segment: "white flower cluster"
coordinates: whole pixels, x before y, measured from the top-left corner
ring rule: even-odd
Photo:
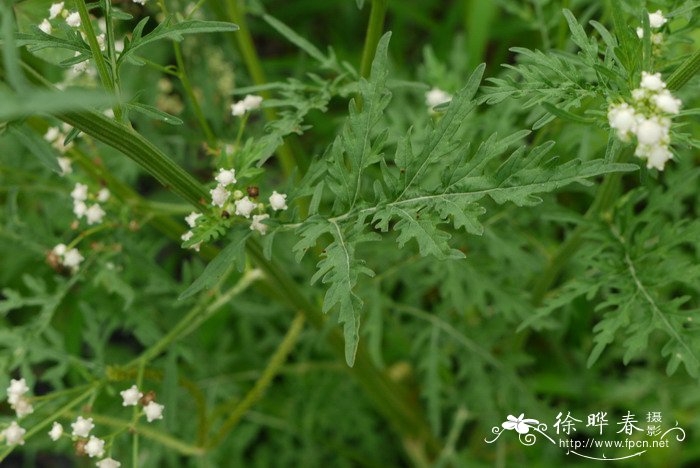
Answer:
[[[81,19],[78,12],[71,12],[64,8],[64,2],[59,2],[51,5],[49,9],[49,16],[42,21],[39,26],[39,29],[46,34],[51,34],[53,29],[51,21],[60,17],[64,19],[67,25],[73,28],[78,28],[81,24]]]
[[[430,112],[433,113],[435,107],[441,104],[449,102],[452,100],[452,96],[448,93],[440,89],[436,88],[432,88],[430,91],[426,92],[425,97],[426,106],[428,107]]]
[[[251,220],[250,229],[258,232],[262,235],[266,234],[268,227],[263,221],[270,218],[270,214],[264,213],[265,203],[256,203],[253,199],[257,197],[257,188],[250,188],[247,196],[232,185],[237,183],[235,170],[221,168],[216,176],[217,186],[210,190],[213,206],[220,208],[229,216],[231,211],[236,215]],[[287,210],[286,199],[287,195],[273,191],[268,200],[270,208],[274,211]],[[189,241],[194,235],[192,229],[196,228],[198,219],[203,215],[193,211],[184,219],[191,229],[183,234],[180,238],[185,242]],[[190,248],[200,251],[201,242],[190,246]]]
[[[71,423],[71,435],[73,439],[77,441],[76,445],[79,453],[83,453],[87,455],[91,458],[95,457],[102,458],[105,454],[105,440],[99,438],[90,434],[95,427],[93,418],[86,418],[82,416],[78,416],[75,421]],[[123,406],[132,406],[143,405],[143,413],[149,423],[163,418],[164,405],[156,403],[153,399],[153,394],[144,395],[136,385],[120,392],[123,402]],[[64,428],[60,423],[54,422],[48,434],[52,441],[57,441],[64,435]],[[121,466],[120,462],[110,458],[104,458],[95,464],[101,468],[117,468]]]
[[[24,378],[16,380],[12,379],[7,390],[7,400],[11,407],[16,413],[18,419],[23,417],[33,412],[33,407],[26,395],[30,391]],[[0,440],[4,439],[6,444],[11,446],[24,444],[24,435],[27,431],[19,425],[16,421],[12,421],[7,427],[0,432]]]
[[[659,73],[654,74],[643,72],[639,88],[632,91],[632,103],[618,103],[610,105],[608,112],[608,118],[611,128],[615,129],[619,138],[623,141],[630,141],[631,135],[636,136],[637,144],[635,155],[646,160],[648,168],[663,170],[667,161],[674,157],[669,149],[670,141],[671,116],[678,114],[682,103],[666,88],[666,84]]]
[[[71,194],[73,201],[73,212],[79,220],[85,217],[88,225],[98,224],[102,222],[106,213],[99,203],[93,203],[88,207],[87,203],[88,198],[92,198],[99,202],[103,203],[109,200],[110,196],[109,190],[105,188],[100,189],[93,197],[88,193],[88,186],[77,182]]]
[[[123,406],[136,406],[140,404],[143,406],[143,410],[147,420],[149,423],[163,418],[164,405],[158,403],[153,400],[154,396],[147,394],[144,398],[144,394],[140,391],[136,385],[132,385],[130,388],[120,392]]]
[[[649,23],[650,29],[654,29],[656,30],[662,28],[666,24],[668,20],[663,14],[661,10],[657,10],[656,12],[648,14],[649,19]],[[663,41],[663,37],[664,37],[662,32],[657,32],[651,34],[651,42],[656,45],[660,45]],[[644,31],[642,27],[638,27],[636,30],[637,35],[641,40],[644,36]]]
[[[45,140],[52,145],[52,147],[62,154],[64,154],[73,147],[73,142],[69,142],[66,146],[64,142],[67,135],[71,128],[68,124],[63,124],[62,128],[54,127],[50,127],[44,135]],[[59,164],[63,170],[63,175],[68,174],[72,172],[70,160],[64,157],[59,159]],[[65,160],[62,164],[61,160]]]
[[[253,95],[246,95],[244,99],[236,102],[231,105],[231,112],[233,116],[242,116],[248,112],[260,108],[263,99],[261,96]]]
[[[50,251],[58,263],[69,269],[74,273],[77,271],[84,258],[76,248],[68,249],[65,244],[58,244]]]
[[[18,418],[21,418],[33,412],[33,408],[29,400],[24,394],[29,393],[29,389],[24,378],[17,380],[11,380],[10,385],[7,389],[7,400],[11,407],[15,411]]]

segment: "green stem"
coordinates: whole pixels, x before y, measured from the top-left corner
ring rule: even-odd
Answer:
[[[199,101],[196,96],[186,71],[185,63],[182,54],[182,50],[179,42],[173,42],[173,48],[175,55],[178,71],[177,75],[190,102],[194,113],[205,135],[208,145],[213,148],[216,144],[216,138],[202,111]],[[164,15],[168,16],[169,13],[164,0],[159,0],[158,3]]]
[[[106,34],[106,39],[108,51],[108,56],[110,60],[111,71],[111,75],[113,78],[114,91],[118,99],[121,93],[120,89],[115,42],[114,28],[113,26],[111,8],[112,10],[112,0],[104,0],[104,11]],[[118,105],[115,114],[115,118],[121,119],[124,117],[121,112],[121,110]],[[117,115],[117,111],[119,111],[119,116]]]
[[[700,50],[698,50],[684,61],[670,76],[667,81],[667,88],[672,91],[676,91],[685,85],[700,69]]]
[[[102,84],[105,89],[111,93],[115,93],[115,84],[103,56],[92,25],[89,12],[85,0],[76,0],[77,9],[81,19],[81,25],[86,35],[97,70]],[[117,104],[113,109],[117,120],[121,120],[121,109]]]
[[[378,43],[383,33],[385,17],[388,5],[388,0],[372,0],[371,9],[361,60],[360,73],[362,77],[368,78],[371,71],[371,67],[375,54]]]
[[[532,290],[531,302],[535,306],[539,306],[547,293],[558,277],[561,271],[582,245],[585,239],[585,234],[589,228],[589,223],[581,223],[561,245],[549,262],[546,268],[539,276]],[[623,173],[609,173],[605,178],[592,203],[583,217],[590,220],[600,216],[613,204]],[[625,162],[629,156],[629,152],[624,152],[619,162]],[[609,138],[617,138],[613,134]]]
[[[206,452],[204,448],[190,444],[175,438],[169,435],[149,427],[136,424],[133,424],[129,421],[104,415],[96,414],[92,413],[90,416],[95,423],[120,429],[125,427],[146,438],[155,441],[184,455],[195,456],[203,455]]]
[[[236,425],[247,411],[261,398],[273,379],[279,372],[293,348],[303,328],[304,318],[302,314],[297,314],[290,327],[263,372],[261,376],[239,404],[235,407],[229,417],[224,421],[217,434],[206,446],[214,447],[220,444],[226,436]]]
[[[267,83],[266,77],[253,42],[252,36],[248,27],[244,9],[239,5],[238,0],[227,0],[226,5],[228,14],[230,21],[238,25],[239,29],[235,35],[238,47],[243,58],[244,62],[254,84],[259,86]],[[276,152],[280,160],[285,175],[290,175],[298,163],[286,140],[282,145],[277,148]],[[264,106],[263,111],[267,121],[273,121],[278,119],[277,114],[275,110]],[[266,99],[272,97],[268,91],[262,91],[260,94]]]
[[[216,300],[206,307],[199,305],[193,307],[191,311],[187,314],[164,336],[157,342],[146,350],[137,358],[125,366],[129,367],[139,362],[147,362],[153,359],[169,346],[173,342],[192,332],[194,329],[227,303],[234,297],[246,290],[253,282],[260,278],[260,274],[256,269],[245,273],[241,278],[230,290],[223,294]]]
[[[182,56],[181,48],[179,43],[175,42],[173,45],[174,50],[179,73],[178,74],[184,90],[192,106],[193,111],[201,126],[205,134],[208,144],[212,147],[216,145],[216,138],[212,130],[205,117],[200,104],[196,96],[186,71],[184,60]]]

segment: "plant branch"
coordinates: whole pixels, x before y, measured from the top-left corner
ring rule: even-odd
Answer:
[[[370,15],[361,59],[360,72],[361,76],[367,78],[369,77],[377,46],[384,30],[384,23],[389,0],[372,0]]]

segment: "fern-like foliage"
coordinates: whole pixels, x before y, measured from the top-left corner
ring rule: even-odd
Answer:
[[[636,166],[610,163],[600,160],[583,162],[576,160],[563,163],[548,154],[554,144],[550,142],[533,148],[519,147],[502,161],[501,156],[529,132],[519,132],[501,139],[494,134],[471,152],[469,143],[461,140],[463,126],[477,105],[474,98],[478,90],[484,67],[478,67],[462,90],[457,93],[416,150],[411,131],[398,141],[393,157],[384,154],[389,136],[382,124],[382,117],[391,97],[386,85],[388,73],[387,52],[390,34],[380,40],[369,80],[361,79],[359,83],[359,97],[350,101],[348,118],[340,134],[323,157],[314,163],[294,196],[311,195],[309,216],[300,223],[285,225],[281,229],[295,229],[300,239],[294,248],[299,260],[321,240],[324,248],[314,280],[322,279],[328,286],[324,303],[324,312],[338,305],[340,322],[344,323],[347,361],[352,366],[359,338],[359,326],[362,301],[354,291],[360,276],[374,274],[358,256],[357,244],[381,239],[380,233],[396,233],[395,239],[401,249],[414,241],[421,256],[431,255],[439,259],[462,258],[465,254],[449,245],[453,229],[479,235],[484,231],[478,217],[485,212],[485,198],[499,204],[511,202],[519,206],[532,206],[540,202],[539,194],[551,192],[573,182],[586,183],[586,179],[610,172],[634,170]],[[334,199],[330,212],[319,212],[320,202],[328,188]]]
[[[575,301],[582,299],[596,303],[594,311],[603,316],[594,327],[595,336],[588,360],[588,366],[594,365],[608,346],[620,342],[624,350],[623,361],[626,365],[632,360],[646,354],[647,349],[663,341],[661,353],[667,360],[667,374],[673,374],[682,362],[688,373],[694,377],[700,376],[700,344],[695,323],[700,307],[695,299],[700,281],[700,268],[698,264],[697,240],[700,236],[700,221],[685,219],[676,208],[679,200],[693,195],[700,172],[694,171],[677,180],[677,185],[667,190],[641,188],[629,193],[620,204],[614,218],[609,222],[602,222],[589,232],[592,247],[583,251],[580,259],[584,270],[562,286],[526,324],[538,328],[547,326],[550,314],[563,312]]]

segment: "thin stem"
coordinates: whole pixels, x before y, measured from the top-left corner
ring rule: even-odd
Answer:
[[[206,453],[203,447],[196,446],[175,438],[169,435],[149,427],[136,424],[133,424],[129,421],[104,415],[92,413],[91,416],[95,423],[120,429],[125,427],[129,430],[132,430],[145,438],[153,440],[184,455],[193,455],[197,456]]]
[[[544,270],[539,276],[532,290],[531,303],[536,306],[540,306],[546,294],[557,279],[560,272],[568,263],[584,242],[585,234],[589,228],[589,223],[581,223],[561,245]],[[608,174],[605,178],[592,203],[584,215],[586,219],[592,219],[601,215],[614,202],[616,193],[619,187],[622,173],[617,172]],[[625,152],[620,158],[620,162],[626,161],[630,152]],[[612,134],[609,138],[617,138]]]
[[[120,89],[115,42],[114,28],[112,20],[112,15],[111,11],[112,7],[112,0],[104,0],[104,11],[106,34],[106,39],[108,55],[109,59],[110,59],[111,73],[113,80],[114,91],[118,99],[121,93]],[[120,108],[119,117],[120,121],[124,117],[121,113],[121,109]],[[115,117],[117,117],[117,113],[115,110]]]
[[[89,12],[86,5],[85,0],[76,0],[77,9],[81,19],[81,26],[84,31],[89,44],[94,61],[103,86],[107,90],[113,93],[115,92],[115,84],[103,56],[92,25]],[[122,116],[121,109],[117,104],[113,109],[116,119],[121,121]]]
[[[235,36],[238,47],[254,84],[258,86],[266,84],[267,80],[259,58],[253,42],[252,36],[248,27],[244,9],[238,4],[238,0],[227,0],[226,4],[227,8],[227,13],[231,22],[235,23],[240,27]],[[276,151],[284,172],[287,176],[291,174],[298,162],[286,141],[276,149]],[[277,114],[275,110],[264,106],[263,111],[267,121],[273,121],[278,119]],[[260,94],[266,99],[272,97],[268,91],[262,91]]]
[[[179,42],[173,42],[173,48],[175,55],[178,71],[177,75],[190,102],[194,113],[205,135],[208,144],[213,147],[216,143],[216,138],[202,111],[201,107],[192,86],[186,71],[185,63],[182,55],[182,51]],[[164,15],[168,16],[168,11],[164,0],[159,0],[158,3]]]
[[[232,412],[222,425],[217,434],[207,445],[211,447],[217,446],[236,425],[247,411],[261,398],[273,379],[279,372],[293,348],[303,328],[304,318],[302,314],[297,314],[290,327],[266,367],[261,376],[239,404],[234,408]]]
[[[388,0],[373,0],[372,2],[369,20],[361,60],[360,73],[362,77],[368,78],[370,74],[372,64],[378,43],[383,33],[385,17],[388,5]]]

